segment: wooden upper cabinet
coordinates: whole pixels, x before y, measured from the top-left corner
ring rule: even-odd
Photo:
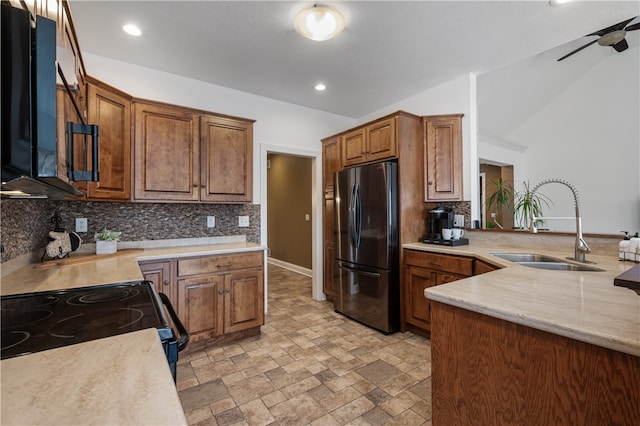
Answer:
[[[364,127],[358,128],[344,134],[342,151],[343,155],[342,160],[345,167],[373,161],[378,161],[397,157],[397,148],[396,117],[390,117],[385,119],[374,122]]]
[[[462,140],[461,127],[462,113],[453,115],[429,116],[423,117],[424,130],[425,134],[424,140],[425,146],[424,152],[425,158],[424,176],[425,182],[425,201],[461,201],[463,197],[462,166]]]
[[[397,153],[396,122],[396,117],[386,119],[376,122],[370,125],[365,128],[368,146],[367,155],[368,156],[367,161],[376,161],[395,157]]]
[[[205,186],[201,188],[201,200],[216,202],[251,202],[253,183],[252,173],[253,165],[253,122],[212,116],[201,116],[200,121],[201,155],[201,173],[200,182]]]
[[[364,128],[360,128],[344,134],[342,148],[343,156],[342,154],[343,166],[349,166],[367,162],[366,152],[367,154],[366,135]]]
[[[131,180],[131,98],[125,94],[105,85],[94,84],[90,82],[88,86],[88,123],[99,125],[99,182],[88,182],[86,189],[87,198],[95,199],[129,200],[131,196],[130,184]],[[87,155],[90,159],[90,151]]]
[[[198,201],[200,193],[199,156],[199,122],[198,115],[184,108],[134,102],[134,200],[172,201]]]
[[[322,141],[323,163],[323,188],[325,192],[333,189],[334,185],[335,172],[342,170],[342,164],[340,136],[333,136]]]
[[[202,115],[200,111],[164,104],[134,101],[134,199],[140,201],[226,202],[235,203],[252,201],[253,177],[253,121],[249,120],[209,115]]]

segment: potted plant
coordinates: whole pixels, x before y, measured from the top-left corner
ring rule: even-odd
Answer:
[[[528,229],[530,225],[530,220],[531,216],[539,217],[542,216],[542,210],[543,206],[550,207],[551,200],[543,194],[536,192],[537,193],[532,192],[528,181],[523,181],[523,190],[516,193],[514,205],[514,213],[521,229]],[[541,219],[539,222],[543,222]]]
[[[502,227],[496,217],[499,213],[501,218],[504,218],[505,210],[506,208],[507,213],[512,214],[514,205],[515,195],[515,191],[513,187],[509,182],[505,181],[501,178],[496,181],[492,181],[496,188],[487,201],[487,210],[488,212],[495,206],[496,211],[491,213],[491,216],[493,220],[493,225],[497,226],[502,229]],[[487,223],[487,227],[489,227],[489,223]]]
[[[96,242],[96,254],[111,254],[117,252],[117,242],[122,232],[117,232],[106,229],[95,234],[94,238]]]

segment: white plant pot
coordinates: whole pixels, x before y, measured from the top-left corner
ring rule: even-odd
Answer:
[[[96,241],[96,254],[111,254],[116,252],[117,250],[117,241],[113,240],[100,240]]]

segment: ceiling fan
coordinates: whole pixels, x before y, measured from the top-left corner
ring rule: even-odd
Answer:
[[[627,24],[637,18],[637,16],[632,18],[611,26],[584,36],[599,36],[599,38],[588,43],[560,58],[556,61],[561,61],[574,54],[597,42],[601,46],[606,46],[613,47],[617,52],[621,52],[625,50],[629,47],[625,38],[627,31],[640,30],[640,22],[627,26]]]

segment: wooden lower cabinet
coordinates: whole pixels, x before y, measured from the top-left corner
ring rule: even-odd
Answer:
[[[433,425],[637,425],[640,418],[640,357],[627,354],[554,334],[438,302],[433,302],[431,338]]]
[[[177,311],[180,319],[189,333],[191,342],[202,341],[222,334],[223,324],[222,319],[224,307],[224,296],[219,293],[224,293],[224,275],[208,275],[204,277],[177,279]]]
[[[450,282],[471,276],[473,272],[473,258],[467,257],[431,253],[413,250],[404,250],[404,277],[401,327],[403,331],[410,331],[428,337],[431,327],[431,301],[423,295],[426,288]]]
[[[235,272],[225,275],[224,310],[224,333],[230,333],[264,325],[264,298],[262,274],[255,271],[247,271],[245,272]]]
[[[140,262],[140,266],[145,278],[154,282],[159,289],[168,296],[190,336],[190,345],[196,343],[205,344],[249,330],[257,335],[260,326],[264,324],[264,286],[263,251],[254,252],[182,258],[154,261]]]
[[[139,262],[140,269],[143,274],[144,279],[153,282],[158,292],[166,294],[172,302],[175,300],[175,286],[172,285],[172,264],[170,260],[163,260],[161,261],[151,261]]]

